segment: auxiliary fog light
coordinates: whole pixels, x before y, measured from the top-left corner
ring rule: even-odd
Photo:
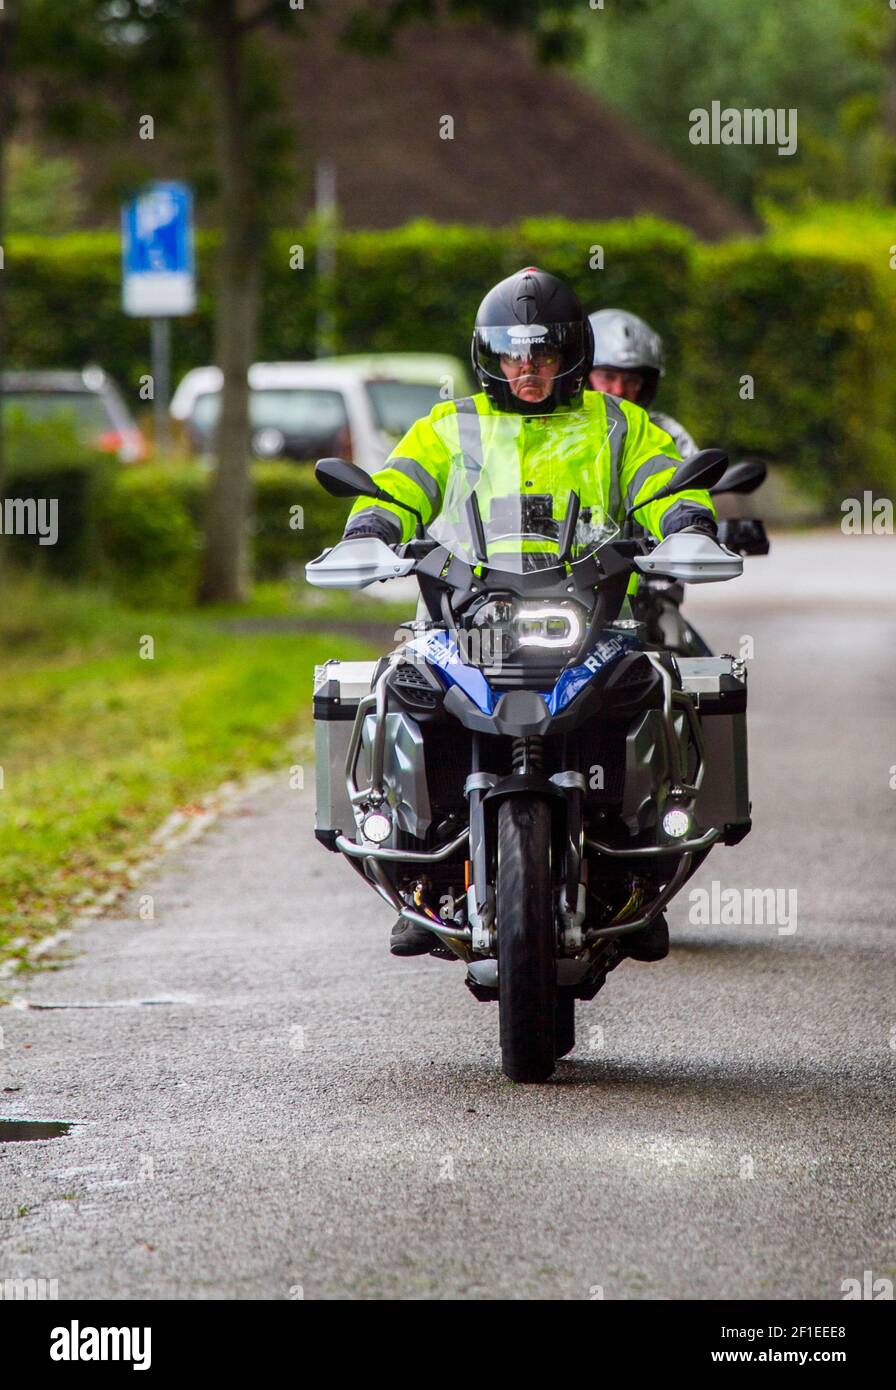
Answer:
[[[687,835],[691,825],[691,819],[689,814],[686,810],[676,807],[665,812],[662,819],[662,829],[669,838],[678,839]]]
[[[377,844],[382,844],[388,839],[392,831],[392,822],[390,816],[380,811],[376,811],[368,814],[362,822],[362,833],[367,840]]]

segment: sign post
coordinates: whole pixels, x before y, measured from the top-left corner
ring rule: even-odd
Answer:
[[[170,318],[192,313],[196,307],[195,265],[191,191],[185,184],[159,181],[134,198],[122,208],[122,301],[125,314],[151,319],[151,342],[154,422],[157,451],[165,451],[169,444],[169,419],[171,338]]]

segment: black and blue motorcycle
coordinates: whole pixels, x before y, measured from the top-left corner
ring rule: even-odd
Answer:
[[[341,541],[305,568],[310,584],[352,588],[414,574],[422,597],[421,610],[397,648],[377,662],[326,662],[315,675],[317,839],[343,856],[400,917],[432,934],[432,955],[466,963],[466,984],[478,1000],[498,1002],[503,1071],[517,1082],[544,1082],[575,1044],[575,1002],[592,999],[613,969],[660,923],[665,908],[716,843],[735,844],[750,830],[746,740],[746,676],[743,663],[731,656],[685,655],[652,642],[631,601],[639,574],[681,583],[719,582],[742,574],[742,557],[701,532],[679,532],[654,545],[634,536],[637,509],[615,525],[601,493],[601,468],[562,495],[528,493],[520,461],[519,416],[491,417],[474,467],[446,434],[446,451],[454,450],[438,519],[408,543],[392,548],[372,536]],[[317,464],[317,480],[335,496],[389,499],[361,468],[333,458]],[[682,464],[658,497],[719,483],[728,461],[711,449]],[[582,454],[572,415],[545,417],[542,444],[557,462],[557,477],[569,477],[563,461]]]

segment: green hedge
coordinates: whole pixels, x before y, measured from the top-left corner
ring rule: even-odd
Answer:
[[[345,238],[340,250],[340,282],[345,286],[334,307],[337,342],[344,351],[439,350],[468,358],[471,326],[484,292],[500,279],[527,264],[537,263],[570,281],[589,310],[623,303],[651,320],[666,337],[670,361],[675,361],[679,351],[682,309],[686,305],[693,240],[689,234],[654,219],[644,218],[628,222],[593,224],[562,221],[529,221],[502,231],[418,222],[390,233],[357,233]],[[675,409],[676,380],[670,378],[667,405]],[[274,331],[274,322],[266,322],[266,336]]]
[[[196,593],[201,555],[203,516],[210,475],[200,464],[161,464],[126,468],[91,459],[70,457],[27,469],[15,464],[6,491],[8,497],[57,498],[59,506],[59,542],[54,546],[40,546],[31,538],[13,538],[10,551],[19,564],[33,564],[69,581],[87,578],[103,582],[120,598],[130,603],[180,607],[190,604]],[[255,577],[261,579],[282,578],[293,572],[340,536],[350,504],[329,497],[315,482],[309,465],[264,462],[253,465],[253,512],[251,521]]]
[[[199,578],[201,532],[195,520],[204,484],[197,469],[158,465],[121,472],[98,501],[95,519],[97,549],[93,558],[92,577],[103,580],[118,597],[129,603],[176,607],[194,600]]]
[[[686,420],[699,441],[723,444],[731,453],[761,456],[790,465],[801,483],[824,505],[837,512],[841,498],[873,485],[892,487],[896,481],[892,443],[896,421],[896,325],[890,284],[860,255],[840,248],[812,249],[789,244],[785,237],[705,249],[697,257],[686,331],[688,346],[682,396]],[[753,399],[741,398],[742,380],[751,376]]]
[[[8,367],[80,368],[90,361],[98,361],[114,375],[137,410],[139,377],[150,371],[149,322],[128,317],[121,310],[120,240],[115,233],[84,233],[54,238],[10,237],[5,244]],[[198,313],[175,322],[172,339],[174,380],[191,367],[212,360],[212,303],[207,275],[201,275]],[[197,253],[204,264],[214,248],[214,238],[201,234]]]
[[[280,577],[317,555],[341,537],[351,502],[330,497],[314,480],[312,469],[279,461],[254,464],[253,551],[256,577],[262,579]]]
[[[537,262],[570,280],[589,308],[619,303],[643,315],[664,334],[668,365],[658,404],[683,420],[701,442],[721,444],[734,453],[754,453],[789,466],[795,480],[829,506],[862,487],[894,487],[891,439],[896,425],[896,340],[889,244],[896,241],[885,215],[831,207],[818,210],[811,219],[779,225],[757,241],[702,248],[682,229],[649,218],[593,224],[539,219],[500,229],[414,223],[391,231],[343,233],[338,237],[336,278],[329,286],[316,277],[314,235],[309,228],[274,235],[264,271],[260,357],[299,360],[313,355],[316,317],[322,303],[330,308],[333,351],[440,350],[466,357],[472,315],[485,288],[524,263]],[[80,365],[95,358],[113,370],[134,400],[138,378],[149,368],[146,323],[121,314],[118,237],[105,233],[52,239],[10,238],[5,253],[13,366]],[[203,232],[198,239],[200,295],[198,313],[174,324],[174,376],[211,358],[216,235]],[[263,526],[257,540],[263,570],[274,538]],[[746,374],[755,380],[755,399],[741,400],[738,387]],[[592,268],[594,247],[602,248],[603,268]]]
[[[156,602],[177,606],[190,602],[195,594],[201,556],[203,514],[210,474],[200,466],[170,464],[131,469],[121,472],[99,502],[95,522],[98,548],[96,570],[119,597],[134,603]],[[349,504],[329,497],[314,480],[310,466],[267,462],[253,465],[252,551],[256,579],[285,578],[341,535]]]
[[[437,225],[422,221],[391,231],[341,233],[337,242],[337,274],[332,285],[321,284],[315,273],[315,241],[310,227],[273,236],[265,265],[259,357],[270,360],[296,360],[314,356],[317,310],[322,302],[331,308],[334,352],[405,350],[452,352],[467,359],[471,321],[486,288],[522,265],[536,261],[571,280],[590,309],[622,302],[650,319],[667,337],[671,362],[677,361],[694,241],[687,232],[651,218],[594,224],[536,220],[505,229]],[[9,238],[5,249],[11,367],[79,366],[94,359],[112,371],[137,407],[138,381],[149,369],[149,331],[146,321],[127,318],[120,309],[120,243],[113,232],[54,238]],[[201,233],[196,240],[200,290],[197,313],[174,323],[172,337],[174,380],[191,367],[211,361],[216,234]],[[603,269],[591,269],[593,246],[603,248]],[[667,405],[674,410],[677,376],[669,376]],[[301,258],[305,269],[292,267]]]
[[[4,536],[4,546],[15,563],[33,566],[63,579],[87,571],[95,544],[93,525],[96,507],[114,467],[104,455],[86,453],[74,423],[57,418],[38,422],[29,421],[19,409],[10,409],[5,415],[5,498],[55,504],[58,533],[55,543],[43,545],[36,534]]]

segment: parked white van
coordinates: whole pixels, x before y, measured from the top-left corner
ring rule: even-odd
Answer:
[[[309,362],[256,363],[249,369],[251,448],[258,457],[312,460],[326,456],[345,457],[371,472],[380,466],[403,433],[439,401],[469,394],[471,387],[468,371],[457,358],[435,354],[400,353],[337,357]],[[199,454],[210,452],[220,411],[221,371],[215,366],[192,369],[181,381],[171,402],[171,415],[183,425],[192,449]]]

